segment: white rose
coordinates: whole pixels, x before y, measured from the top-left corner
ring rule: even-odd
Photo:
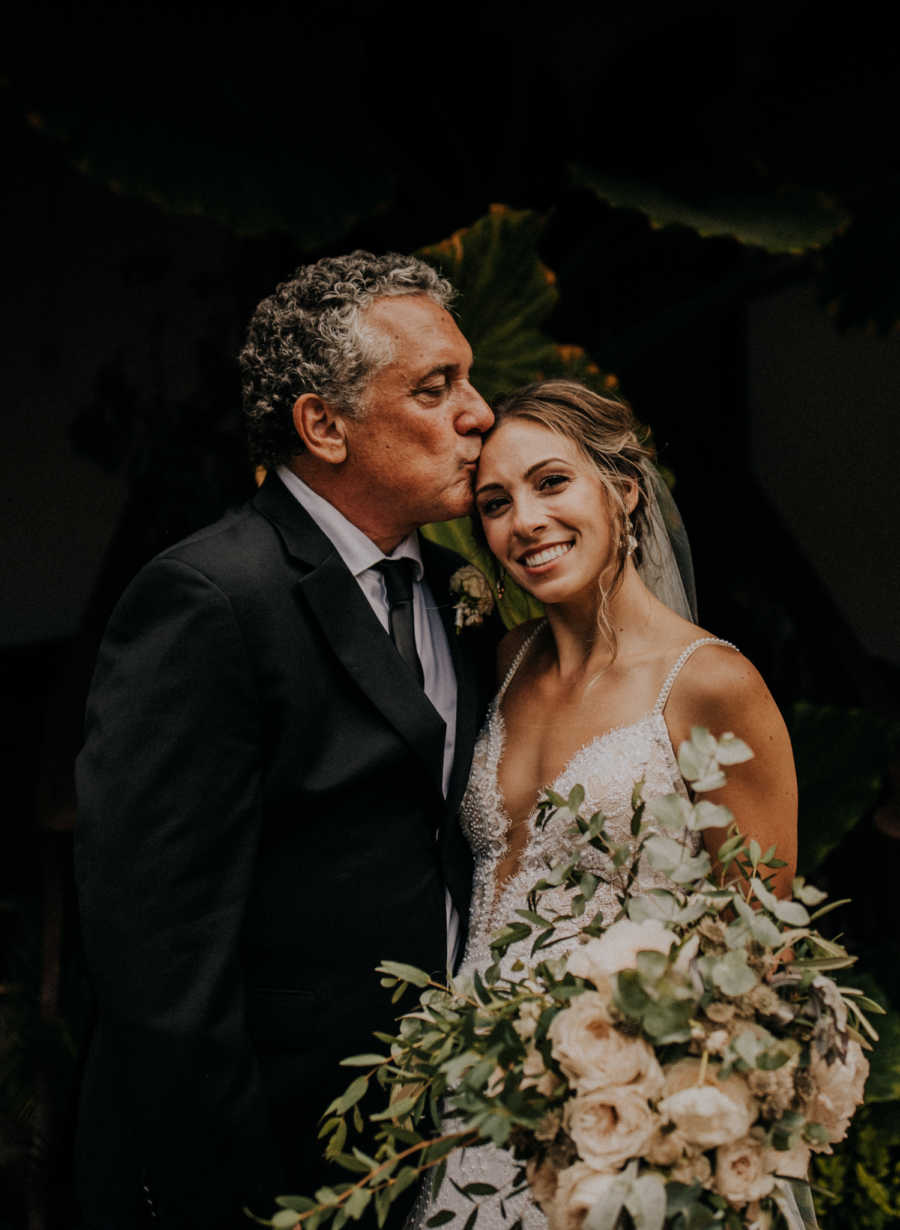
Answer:
[[[676,939],[676,935],[657,920],[649,919],[639,924],[625,918],[613,924],[600,938],[594,938],[574,950],[568,957],[567,968],[570,973],[594,983],[601,989],[606,988],[610,976],[623,970],[636,968],[638,952],[653,951],[667,954]]]
[[[814,1055],[810,1063],[809,1072],[814,1091],[807,1101],[804,1111],[807,1120],[818,1123],[827,1130],[829,1142],[838,1142],[845,1136],[853,1113],[862,1100],[864,1084],[869,1072],[869,1064],[859,1044],[852,1038],[849,1042],[845,1060],[837,1060],[829,1066],[821,1056]],[[832,1152],[829,1145],[813,1145],[814,1151]]]
[[[609,1189],[618,1179],[617,1175],[594,1170],[584,1162],[578,1162],[559,1173],[555,1196],[550,1204],[543,1207],[551,1230],[580,1230],[586,1214],[605,1196]]]
[[[644,1086],[647,1096],[653,1096],[662,1086],[662,1073],[652,1049],[642,1038],[624,1035],[610,1022],[605,998],[597,992],[586,992],[576,998],[553,1019],[548,1032],[554,1056],[568,1079],[581,1091],[611,1086],[621,1086],[639,1082]]]
[[[722,1081],[716,1079],[718,1065],[708,1064],[703,1084],[699,1084],[701,1061],[686,1058],[673,1065],[665,1074],[664,1098],[659,1104],[659,1112],[673,1123],[689,1144],[705,1149],[731,1143],[746,1135],[757,1114],[757,1106],[744,1080],[739,1076],[733,1075]]]
[[[565,1112],[565,1125],[579,1152],[580,1157],[594,1170],[608,1172],[619,1169],[628,1159],[642,1154],[657,1128],[658,1119],[649,1106],[646,1096],[636,1086],[621,1086],[616,1088],[596,1089],[578,1095],[567,1104]]]
[[[768,1151],[761,1142],[749,1137],[721,1146],[716,1150],[715,1187],[718,1193],[735,1205],[741,1206],[768,1195],[774,1187],[774,1176],[767,1167]]]

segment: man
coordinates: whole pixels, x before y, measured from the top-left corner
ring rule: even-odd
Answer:
[[[371,1031],[390,1028],[395,1012],[372,969],[386,956],[443,972],[465,927],[471,868],[455,818],[490,680],[478,630],[455,637],[448,581],[460,559],[418,537],[417,526],[469,512],[473,472],[492,413],[468,381],[472,352],[447,310],[452,288],[429,267],[413,259],[358,252],[303,268],[257,308],[241,358],[252,455],[269,473],[249,505],[152,560],[127,590],[110,621],[95,673],[78,776],[80,807],[76,854],[85,953],[97,996],[98,1020],[82,1093],[77,1166],[86,1228],[126,1230],[144,1223],[197,1230],[246,1225],[242,1204],[268,1216],[276,1192],[315,1190],[325,1179],[315,1127],[326,1104],[344,1085],[337,1059],[372,1047]]]

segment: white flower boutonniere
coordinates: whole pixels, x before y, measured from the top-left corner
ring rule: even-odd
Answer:
[[[494,608],[494,599],[489,582],[483,573],[473,565],[466,565],[455,571],[450,580],[450,592],[459,596],[455,606],[455,626],[458,634],[464,627],[479,625]]]

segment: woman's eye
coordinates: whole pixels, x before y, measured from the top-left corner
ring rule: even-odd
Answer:
[[[551,474],[543,477],[539,482],[538,489],[542,491],[556,489],[566,484],[570,481],[569,476],[561,474]]]
[[[505,497],[497,497],[484,501],[481,507],[481,514],[484,516],[492,516],[503,510],[506,506],[508,502]]]

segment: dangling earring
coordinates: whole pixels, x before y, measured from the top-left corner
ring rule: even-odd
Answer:
[[[634,534],[630,516],[626,514],[624,522],[624,538],[625,552],[626,556],[632,555],[638,546],[638,541]]]
[[[498,600],[503,598],[505,590],[505,574],[504,569],[500,568],[496,583],[496,595]]]

